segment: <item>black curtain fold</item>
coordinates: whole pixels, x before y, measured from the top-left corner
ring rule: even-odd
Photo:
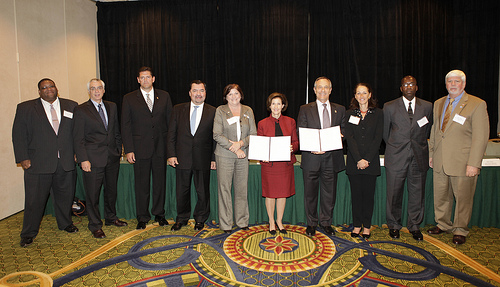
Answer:
[[[312,86],[317,76],[328,76],[332,81],[333,87],[331,100],[347,107],[353,94],[352,90],[357,82],[367,82],[372,86],[380,105],[401,95],[399,89],[401,77],[410,74],[416,77],[419,87],[418,96],[431,102],[447,94],[443,78],[451,69],[462,69],[467,75],[466,91],[487,101],[492,136],[496,135],[498,116],[498,93],[500,38],[500,1],[439,0],[376,0],[372,1],[354,0],[329,1],[323,0],[306,1],[298,0],[172,0],[168,1],[97,2],[99,54],[101,77],[106,83],[106,99],[116,102],[120,106],[123,95],[137,88],[136,70],[146,64],[154,69],[156,77],[155,87],[169,91],[175,104],[188,101],[189,82],[195,78],[207,82],[207,102],[215,106],[222,104],[222,89],[229,83],[240,83],[245,95],[244,103],[252,107],[258,121],[268,115],[265,105],[266,97],[273,92],[283,92],[288,98],[290,103],[287,115],[296,118],[308,90],[310,102],[315,99]]]

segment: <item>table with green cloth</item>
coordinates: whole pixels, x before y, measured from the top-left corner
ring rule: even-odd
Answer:
[[[483,167],[478,178],[471,221],[469,226],[488,227],[495,227],[500,228],[500,197],[497,186],[500,181],[500,167]],[[117,217],[128,220],[136,218],[133,166],[125,162],[121,162],[118,182]],[[248,202],[250,213],[249,224],[263,223],[268,221],[264,198],[262,198],[260,165],[251,162],[249,170],[248,187]],[[306,224],[306,217],[304,206],[304,186],[301,166],[294,165],[296,194],[287,199],[283,222],[294,224]],[[338,174],[337,195],[333,218],[333,225],[348,224],[352,223],[350,184],[347,176],[344,171]],[[377,179],[375,197],[375,203],[372,224],[380,226],[386,223],[386,181],[385,168],[382,166],[382,174]],[[175,168],[168,166],[167,171],[167,182],[165,208],[166,212],[166,218],[175,220],[176,216],[175,175]],[[431,168],[427,175],[425,202],[425,212],[422,226],[435,223],[434,219],[432,173]],[[217,179],[216,171],[212,169],[210,187],[210,204],[211,212],[208,220],[218,222]],[[85,200],[81,169],[77,167],[76,197],[80,199]],[[403,225],[406,224],[407,216],[406,211],[407,193],[406,186],[403,201]],[[196,192],[192,183],[191,193],[192,197],[191,205],[193,210],[196,203]],[[47,204],[46,214],[54,214],[52,202],[50,198]],[[103,195],[101,191],[100,204],[100,213],[104,215]]]

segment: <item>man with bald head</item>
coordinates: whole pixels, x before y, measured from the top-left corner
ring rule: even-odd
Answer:
[[[446,75],[445,80],[448,95],[437,100],[434,105],[434,123],[429,141],[430,153],[429,164],[433,171],[434,207],[436,226],[428,230],[428,234],[439,234],[445,232],[449,232],[454,234],[452,242],[456,244],[464,244],[469,233],[468,226],[472,213],[473,201],[477,180],[482,164],[482,160],[489,138],[489,123],[486,102],[465,92],[466,76],[464,72],[459,70],[452,70]],[[455,208],[454,221],[451,221],[451,217],[454,198],[456,204]]]
[[[386,171],[387,187],[386,218],[390,237],[396,239],[400,237],[403,198],[405,181],[407,182],[408,198],[407,211],[408,217],[406,226],[415,240],[422,241],[423,237],[419,226],[423,220],[425,204],[425,187],[429,155],[427,140],[431,131],[432,121],[432,103],[415,97],[418,88],[416,79],[412,76],[408,75],[401,80],[400,90],[403,96],[384,104],[384,130],[383,137],[386,144],[384,163]]]

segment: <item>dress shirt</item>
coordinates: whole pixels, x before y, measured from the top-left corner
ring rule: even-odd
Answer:
[[[323,128],[323,110],[324,108],[323,103],[318,100],[316,100],[317,105],[318,109],[318,113],[321,125],[321,128]],[[330,120],[330,123],[332,119],[331,106],[329,100],[325,102],[326,104],[326,108],[327,108]]]
[[[402,99],[403,97],[404,106],[405,104],[406,111],[408,111],[408,107],[410,102],[413,104],[410,106],[412,106],[413,114],[415,114],[416,107],[415,103],[416,105],[416,97],[415,97],[410,101],[403,96]]]
[[[446,109],[449,104],[450,100],[450,96],[448,95],[446,98],[442,112],[441,118],[440,121],[440,127],[442,127],[442,124],[443,122]],[[451,113],[451,115],[461,99],[464,94],[465,91],[463,91],[459,96],[455,98],[452,104],[452,108]],[[448,120],[448,124],[452,121],[451,117],[449,122]]]
[[[149,96],[151,100],[153,107],[154,105],[155,98],[154,95],[154,88],[150,89],[152,90],[148,92],[144,91],[141,87],[140,90],[143,96],[146,103],[147,103],[147,98],[146,94],[149,94]]]
[[[100,104],[102,109],[104,113],[105,119],[106,117],[106,122],[109,123],[109,121],[106,108],[105,107],[104,103],[101,99],[101,103],[98,103],[91,99],[91,101],[94,105],[97,111],[99,112],[99,108],[98,105]]]
[[[202,115],[203,111],[204,103],[203,103],[199,105],[198,106],[196,116],[195,131],[196,131],[198,127],[201,120]],[[192,102],[190,102],[190,114],[189,118],[191,119],[192,114],[194,111],[194,106],[197,106]]]
[[[56,112],[59,123],[61,122],[61,115],[60,102],[58,97],[56,97],[56,100],[51,104],[48,102],[40,98],[48,119],[51,125],[52,125],[52,115],[51,111],[50,106],[51,105],[53,106]]]

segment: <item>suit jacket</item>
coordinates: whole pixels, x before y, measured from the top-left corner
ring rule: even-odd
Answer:
[[[36,174],[53,173],[56,171],[58,163],[58,151],[59,153],[59,161],[65,171],[69,171],[74,170],[75,164],[74,160],[73,139],[72,133],[73,127],[73,110],[78,104],[71,100],[60,98],[61,119],[59,127],[58,134],[56,135],[47,117],[40,98],[27,101],[18,104],[12,130],[12,138],[14,149],[16,164],[24,160],[31,160],[31,167],[25,171]]]
[[[464,94],[452,113],[444,132],[441,131],[440,127],[446,96],[437,100],[434,105],[434,124],[432,128],[429,144],[430,156],[433,160],[434,171],[442,168],[447,175],[452,176],[466,176],[466,165],[482,168],[482,160],[489,138],[489,123],[486,102],[481,99],[463,92]],[[455,115],[459,115],[465,118],[465,122],[462,124],[454,121]]]
[[[301,168],[309,170],[320,170],[320,165],[321,157],[330,154],[332,155],[334,171],[338,172],[345,169],[345,164],[343,150],[336,150],[334,151],[329,151],[322,155],[316,155],[309,152],[303,152],[302,155]],[[308,128],[321,129],[321,123],[318,112],[317,102],[315,101],[301,106],[299,112],[297,123],[298,127]],[[345,107],[334,103],[330,102],[331,110],[331,127],[340,126],[342,134],[344,133],[345,123]]]
[[[408,113],[403,101],[402,96],[385,104],[383,109],[384,115],[384,140],[386,144],[384,163],[386,168],[395,171],[407,169],[408,163],[407,159],[413,150],[416,161],[420,171],[425,173],[429,167],[428,140],[433,121],[432,110],[432,103],[418,98],[416,98],[413,120],[411,122]],[[417,122],[425,117],[429,123],[421,126]]]
[[[380,175],[380,161],[379,152],[382,139],[384,124],[384,118],[382,110],[378,108],[374,109],[369,109],[369,110],[362,121],[361,118],[360,109],[352,109],[347,111],[346,116],[347,121],[344,136],[348,148],[346,174],[357,174]],[[362,159],[369,161],[369,166],[362,170],[357,168],[357,163]],[[357,125],[348,121],[352,117],[357,117],[360,119]]]
[[[108,118],[108,130],[106,130],[103,122],[94,104],[89,100],[75,108],[74,113],[74,127],[73,131],[75,151],[78,163],[90,160],[92,167],[105,167],[108,162],[118,161],[121,154],[122,141],[119,126],[117,108],[115,103],[106,101],[102,101],[106,110]]]
[[[230,125],[227,120],[233,117],[229,107],[226,103],[225,105],[218,106],[214,120],[213,133],[213,137],[217,144],[215,151],[215,154],[219,156],[233,158],[237,158],[236,154],[230,151],[229,149],[232,144],[228,140],[237,141],[237,130],[236,123]],[[254,115],[252,110],[249,106],[241,105],[240,118],[239,122],[241,129],[241,139],[244,143],[241,149],[248,156],[249,135],[257,135],[257,132]]]
[[[294,164],[296,161],[295,153],[299,147],[299,143],[296,128],[296,124],[295,120],[289,117],[281,115],[279,119],[275,119],[274,117],[270,116],[258,122],[258,130],[257,135],[261,136],[274,137],[275,135],[275,123],[278,122],[282,131],[283,136],[291,136],[291,144],[293,148],[293,152],[291,154],[291,159],[290,164]],[[266,165],[271,166],[274,164],[271,162],[261,162],[261,165]]]
[[[187,102],[174,106],[172,115],[169,124],[167,140],[167,158],[173,157],[177,157],[179,163],[176,168],[182,169],[203,170],[210,170],[211,160],[214,160],[214,152],[215,144],[213,138],[213,126],[216,108],[204,102],[201,120],[194,136],[191,134],[190,125],[190,111],[191,103]]]
[[[134,152],[137,159],[145,159],[150,158],[154,155],[162,157],[166,155],[166,151],[168,124],[172,108],[172,104],[169,93],[158,89],[154,89],[154,94],[155,98],[152,112],[150,112],[148,107],[140,90],[140,89],[124,95],[122,106],[122,137],[125,153]]]

